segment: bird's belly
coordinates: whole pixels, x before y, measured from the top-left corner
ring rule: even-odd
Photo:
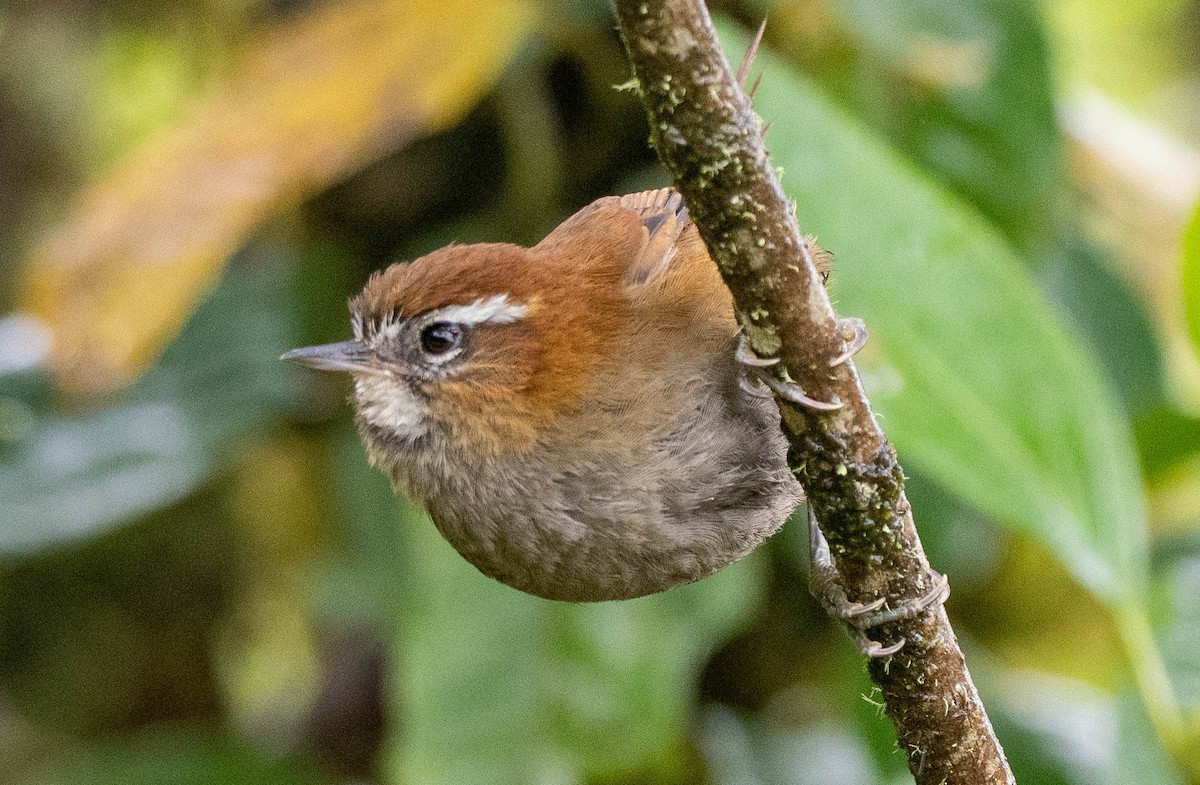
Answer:
[[[428,510],[444,537],[481,572],[513,587],[541,597],[578,602],[624,599],[646,595],[704,578],[750,552],[781,526],[799,500],[799,490],[781,458],[777,465],[751,463],[725,476],[690,465],[687,470],[654,472],[598,463],[575,472],[524,471],[472,483],[470,499],[451,492],[427,499]]]

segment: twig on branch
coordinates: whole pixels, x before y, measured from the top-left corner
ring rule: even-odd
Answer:
[[[934,584],[903,489],[903,471],[871,412],[852,362],[830,363],[844,352],[845,339],[792,212],[762,145],[759,121],[723,55],[703,0],[616,0],[619,25],[649,117],[654,147],[673,179],[733,295],[744,331],[758,356],[781,358],[781,365],[809,398],[843,403],[835,412],[782,404],[783,424],[790,443],[790,457],[827,539],[848,598],[865,604],[882,597],[893,607],[928,593]],[[897,655],[869,661],[870,678],[879,686],[911,770],[919,785],[1005,783],[1014,781],[941,605],[919,616],[874,627],[872,635],[883,642],[908,641]]]

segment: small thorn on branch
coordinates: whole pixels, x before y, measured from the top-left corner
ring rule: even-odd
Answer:
[[[759,87],[762,81],[763,75],[761,71],[756,78],[752,86],[748,92],[748,97],[753,98]]]
[[[736,80],[739,86],[744,89],[753,63],[764,34],[767,22],[765,18],[761,23],[753,39],[743,57],[739,66],[736,76]],[[754,86],[750,92],[750,96],[757,89],[758,83],[761,78],[761,74],[758,81],[757,79]]]

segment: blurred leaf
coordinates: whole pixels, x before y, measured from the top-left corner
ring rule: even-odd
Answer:
[[[1031,671],[999,669],[979,652],[972,652],[972,671],[976,677],[1017,779],[1023,785],[1124,785],[1134,782],[1147,785],[1181,785],[1153,735],[1142,708],[1131,693],[1116,695],[1091,688],[1084,684]]]
[[[744,716],[725,709],[713,709],[705,713],[700,732],[701,746],[718,785],[875,785],[887,782],[876,769],[863,739],[855,734],[853,728],[835,718],[822,718],[794,727],[783,724],[773,717],[761,718]]]
[[[1200,355],[1200,205],[1199,203],[1184,234],[1183,253],[1183,290],[1188,330],[1195,351]]]
[[[1062,82],[1070,88],[1092,85],[1141,113],[1149,112],[1166,125],[1179,130],[1192,128],[1196,103],[1191,60],[1187,53],[1194,50],[1194,31],[1187,22],[1195,6],[1188,0],[1143,0],[1139,2],[1115,2],[1111,0],[1042,0],[1041,4],[1054,35],[1056,59]]]
[[[49,405],[49,390],[31,390],[30,382],[19,377],[0,377],[0,400],[19,410],[27,423],[15,438],[0,443],[0,507],[6,511],[0,522],[0,551],[31,551],[90,534],[181,498],[209,476],[234,439],[290,406],[291,394],[288,372],[275,358],[292,344],[286,276],[283,266],[259,260],[258,264],[234,269],[197,313],[154,370],[130,390],[124,402],[92,414],[75,415],[59,413]]]
[[[294,738],[301,721],[317,699],[319,687],[317,636],[313,621],[309,589],[314,563],[321,554],[325,529],[318,493],[323,484],[323,475],[313,464],[313,443],[294,434],[269,437],[243,451],[233,480],[230,509],[243,546],[239,558],[240,600],[232,621],[219,639],[224,693],[229,712],[246,736],[265,747],[278,748]]]
[[[1128,286],[1105,262],[1098,251],[1079,239],[1066,237],[1039,271],[1043,290],[1047,292],[1057,309],[1068,318],[1082,339],[1102,363],[1118,394],[1126,412],[1133,418],[1166,402],[1163,356],[1146,310]]]
[[[412,552],[409,543],[415,514],[410,507],[394,496],[386,478],[370,468],[360,440],[352,427],[343,427],[332,437],[327,476],[331,473],[335,481],[324,487],[331,496],[327,503],[336,511],[340,535],[337,550],[339,558],[328,563],[316,587],[316,603],[324,616],[380,629],[390,635],[404,609],[404,586],[412,569],[410,561],[421,556]]]
[[[1148,506],[1154,534],[1161,536],[1200,531],[1200,442],[1200,422],[1175,413],[1163,418],[1157,425],[1158,430],[1173,425],[1176,430],[1167,434],[1163,440],[1163,450],[1172,462],[1157,464],[1148,482]]]
[[[792,1],[783,11],[785,28],[791,26],[797,56],[835,94],[928,171],[981,209],[1008,235],[1025,246],[1044,238],[1061,169],[1061,156],[1048,51],[1043,26],[1031,0],[971,0],[955,3],[921,0],[824,0],[849,46],[821,48],[821,36],[810,19],[812,3]]]
[[[1174,409],[1158,408],[1139,418],[1135,424],[1136,434],[1145,475],[1152,480],[1200,452],[1200,418],[1190,417]]]
[[[85,80],[90,110],[77,116],[78,121],[91,127],[80,129],[88,135],[77,154],[81,158],[87,158],[88,170],[100,174],[117,162],[119,156],[152,138],[152,134],[182,115],[196,98],[206,80],[200,51],[210,63],[215,59],[216,41],[190,39],[187,32],[206,31],[211,35],[212,27],[184,17],[175,25],[120,26],[101,32],[94,51],[79,74],[57,73],[60,79],[74,78]]]
[[[1142,785],[1194,785],[1198,771],[1195,760],[1200,746],[1193,746],[1191,752],[1193,760],[1191,777],[1182,776],[1173,766],[1171,760],[1164,754],[1160,744],[1155,743],[1155,730],[1133,691],[1118,696],[1118,713],[1119,729],[1115,754],[1116,762],[1116,773],[1109,781],[1114,785],[1124,785],[1135,782]]]
[[[790,173],[784,180],[804,230],[814,232],[838,257],[832,288],[843,313],[864,317],[873,335],[859,362],[870,392],[901,455],[979,509],[1040,539],[1084,585],[1113,606],[1135,602],[1145,593],[1146,535],[1140,483],[1129,433],[1090,356],[1064,328],[1013,253],[988,226],[861,129],[790,68],[765,55],[766,74],[755,102],[760,113],[774,120],[771,142],[774,163]],[[740,36],[729,48],[738,52],[744,45]]]
[[[1113,251],[1104,260],[1112,264],[1130,289],[1138,293],[1155,325],[1172,396],[1186,408],[1194,411],[1200,404],[1200,359],[1189,336],[1181,289],[1180,239],[1200,197],[1200,150],[1137,117],[1128,108],[1095,91],[1082,91],[1062,105],[1062,123],[1068,134],[1072,176],[1082,193],[1089,232]]]
[[[631,602],[576,605],[553,603],[524,595],[481,576],[445,543],[426,519],[408,520],[414,549],[420,552],[417,569],[405,576],[398,679],[402,716],[394,746],[393,782],[453,785],[620,780],[668,765],[684,739],[692,685],[706,655],[754,606],[761,594],[753,559],[699,583]]]
[[[1162,624],[1161,635],[1165,661],[1182,702],[1197,713],[1196,730],[1200,744],[1200,651],[1195,644],[1200,638],[1200,605],[1195,601],[1200,595],[1200,534],[1193,532],[1188,536],[1166,541],[1161,548],[1156,549],[1156,561],[1167,562],[1155,571],[1161,585],[1165,623]]]
[[[764,587],[761,579],[765,556],[761,554],[698,583],[634,601],[579,605],[554,604],[545,609],[553,625],[545,677],[553,689],[554,734],[579,762],[587,781],[623,781],[647,768],[668,766],[686,734],[693,698],[691,690],[707,657],[732,633],[743,626],[762,599]]]
[[[297,765],[281,760],[270,760],[234,741],[190,732],[160,732],[144,734],[131,742],[86,750],[73,750],[45,772],[26,780],[23,785],[179,785],[303,785],[320,781]]]
[[[471,107],[502,69],[530,29],[536,8],[531,0],[419,2],[415,0],[368,0],[318,5],[306,15],[281,26],[252,51],[231,81],[199,105],[191,119],[159,136],[83,196],[66,224],[35,251],[28,270],[26,306],[48,321],[55,334],[55,369],[59,383],[73,391],[107,391],[131,381],[178,331],[206,290],[214,285],[227,258],[266,216],[315,192],[371,160],[421,134],[449,126]]]
[[[400,700],[386,775],[395,785],[483,785],[521,785],[532,782],[572,781],[558,770],[571,764],[557,753],[542,681],[544,662],[542,618],[543,603],[488,580],[463,561],[421,516],[410,514],[396,523],[406,528],[410,546],[421,558],[409,560],[410,568],[397,588],[403,594],[394,687]]]

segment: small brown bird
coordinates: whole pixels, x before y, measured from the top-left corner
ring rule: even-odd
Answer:
[[[761,362],[741,350],[731,297],[676,192],[666,189],[598,200],[572,216],[532,249],[505,244],[451,246],[376,274],[350,303],[354,340],[292,351],[283,356],[315,368],[352,373],[357,422],[370,461],[427,510],[443,536],[485,575],[533,595],[572,602],[633,598],[702,579],[748,553],[781,526],[803,496],[789,468],[776,403],[758,381]]]

